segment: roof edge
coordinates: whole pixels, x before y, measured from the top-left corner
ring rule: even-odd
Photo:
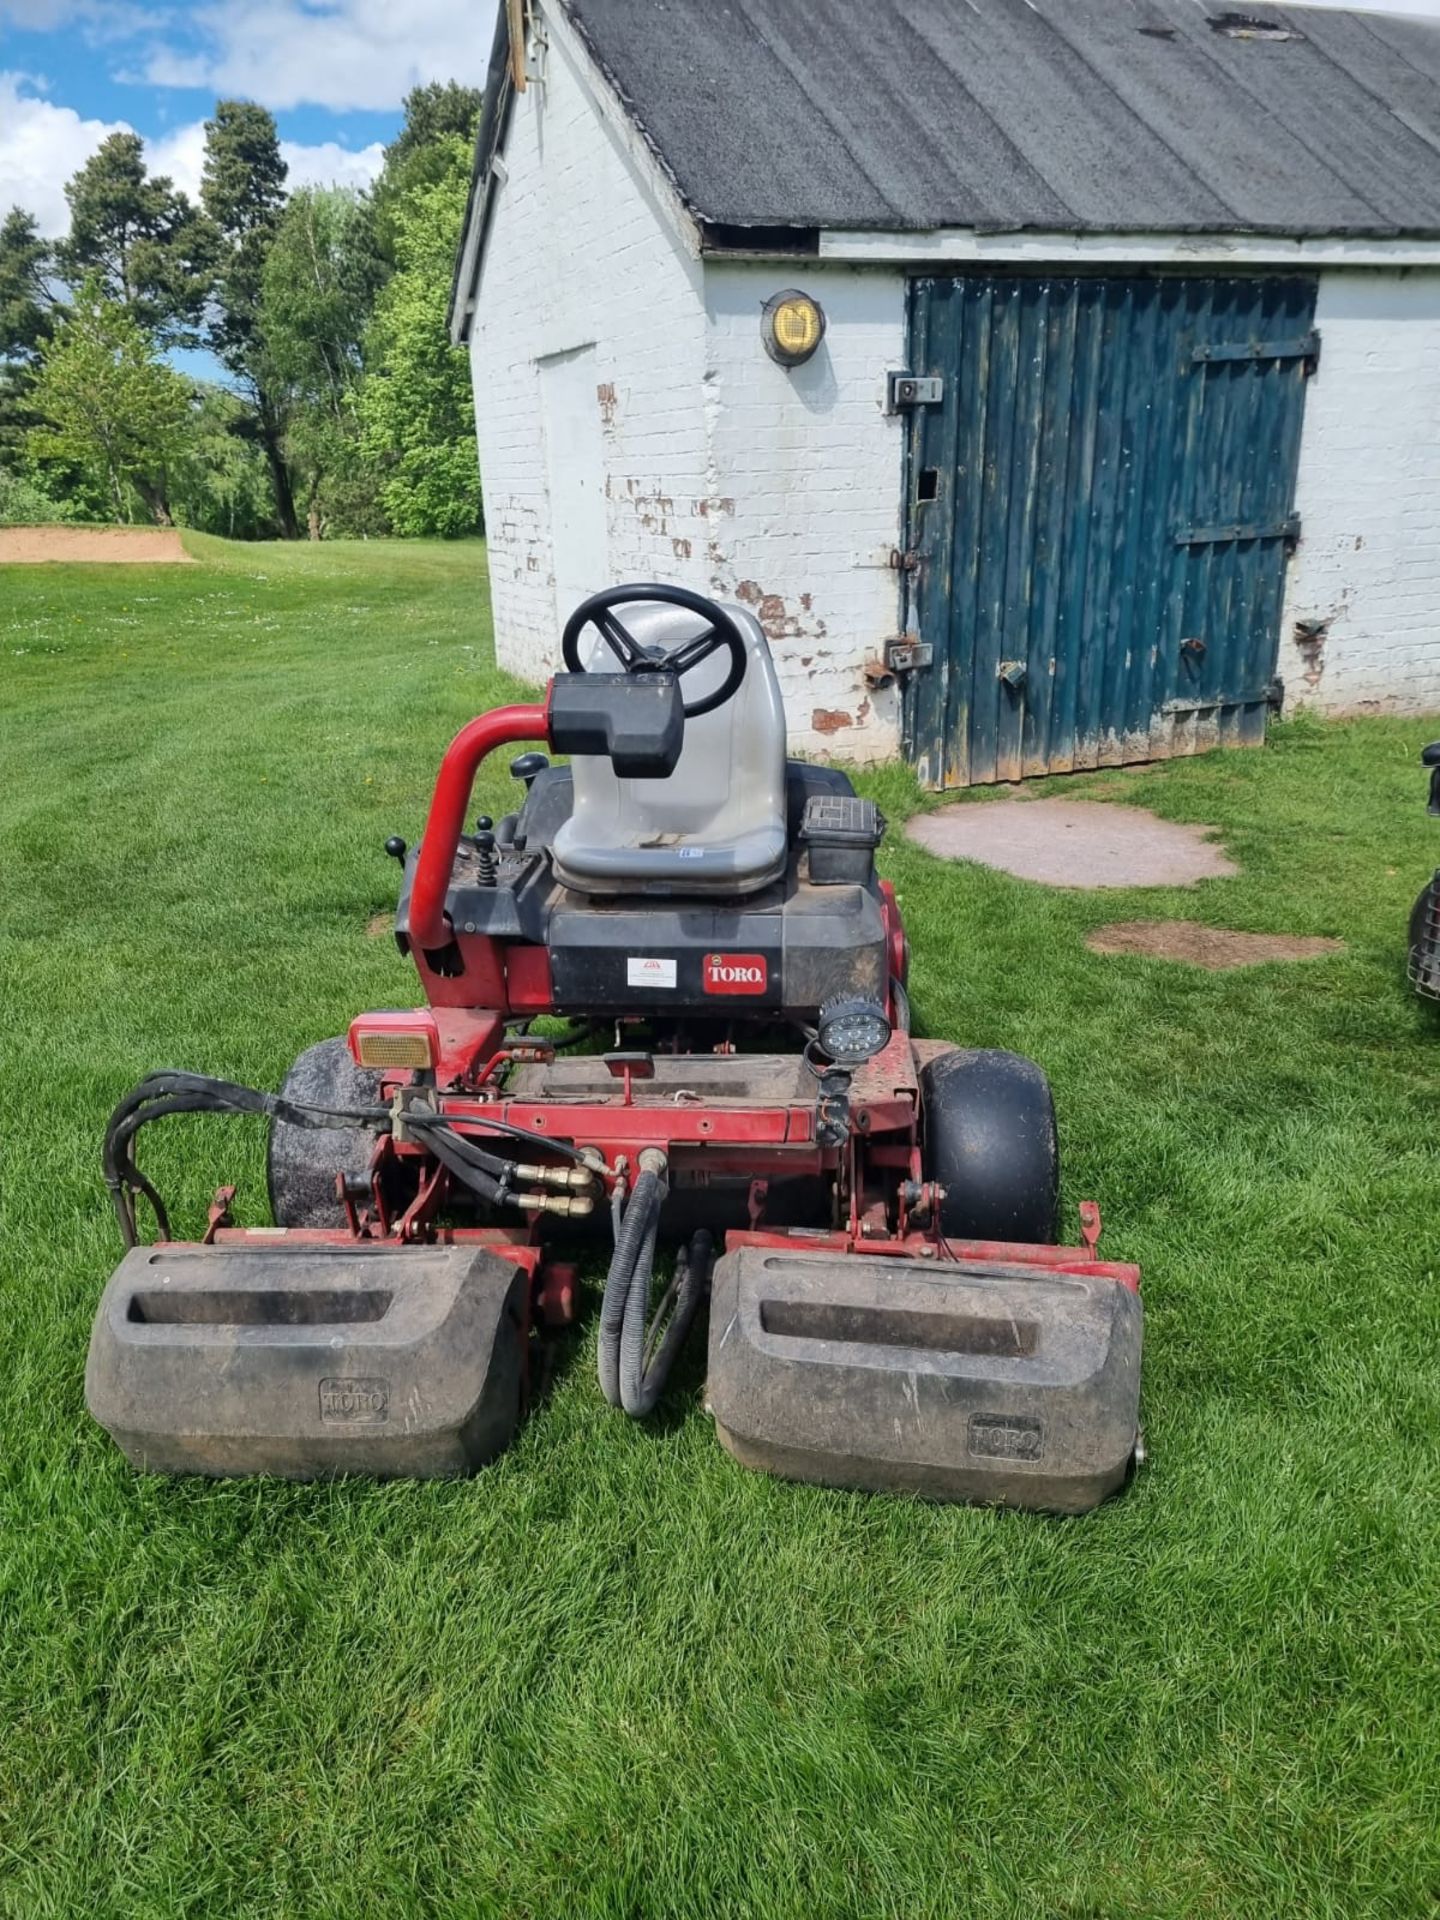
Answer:
[[[687,195],[673,169],[654,138],[636,104],[623,88],[617,75],[605,60],[572,0],[554,0],[555,11],[560,14],[595,75],[602,81],[628,125],[643,146],[650,163],[677,205],[696,226],[707,216]]]
[[[477,129],[472,172],[451,290],[448,319],[451,343],[459,347],[467,342],[474,303],[480,257],[491,205],[494,179],[493,163],[503,141],[514,93],[508,7],[503,1],[497,6],[496,25],[486,77],[480,122]]]
[[[526,0],[526,10],[543,19],[553,44],[576,69],[601,121],[609,120],[628,141],[631,158],[663,215],[668,215],[680,241],[695,258],[702,254],[701,222],[632,105],[623,94],[566,0]],[[472,176],[452,286],[449,313],[450,338],[456,346],[467,343],[477,302],[495,180],[504,177],[496,168],[515,98],[508,6],[502,0],[498,8]]]
[[[1334,266],[1407,268],[1440,266],[1440,230],[1353,232],[1235,229],[1006,230],[956,227],[924,230],[908,229],[858,230],[824,228],[819,233],[817,257],[821,264],[955,270],[992,265],[1167,267],[1281,267]]]

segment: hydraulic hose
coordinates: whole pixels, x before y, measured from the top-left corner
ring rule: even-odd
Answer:
[[[148,1076],[116,1106],[107,1127],[101,1161],[125,1248],[133,1248],[138,1242],[135,1195],[142,1195],[152,1208],[160,1240],[170,1240],[171,1226],[164,1200],[135,1163],[135,1139],[142,1128],[158,1119],[184,1112],[261,1115],[306,1129],[368,1129],[378,1133],[390,1130],[393,1115],[387,1106],[327,1107],[265,1092],[207,1076],[165,1070]],[[416,1103],[405,1118],[454,1179],[490,1205],[512,1200],[519,1170],[511,1156],[491,1153],[453,1128],[441,1111]],[[485,1120],[488,1133],[527,1143],[584,1167],[584,1158],[575,1148],[503,1122]]]
[[[134,1140],[141,1128],[166,1115],[193,1111],[232,1114],[264,1114],[304,1128],[388,1127],[391,1118],[384,1107],[329,1108],[285,1098],[207,1076],[168,1071],[151,1074],[117,1105],[107,1126],[102,1157],[104,1176],[110,1190],[124,1246],[134,1248],[138,1237],[133,1196],[143,1194],[153,1210],[161,1240],[170,1239],[169,1217],[159,1193],[134,1164]]]
[[[623,1406],[620,1384],[620,1355],[626,1305],[639,1268],[643,1267],[643,1281],[647,1299],[660,1211],[666,1190],[657,1171],[642,1171],[619,1220],[614,1249],[603,1294],[599,1332],[598,1375],[602,1391],[611,1406]]]
[[[667,1188],[662,1173],[653,1167],[642,1170],[619,1222],[601,1308],[598,1360],[599,1381],[607,1401],[637,1419],[653,1411],[708,1287],[713,1248],[709,1234],[700,1230],[678,1257],[674,1275],[651,1317],[649,1303],[660,1215]]]

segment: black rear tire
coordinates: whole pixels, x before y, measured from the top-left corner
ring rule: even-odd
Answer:
[[[1006,1051],[955,1049],[925,1064],[920,1073],[922,1109],[922,1154],[926,1175],[946,1189],[940,1225],[946,1238],[1055,1243],[1060,1185],[1055,1109],[1047,1076],[1033,1061]]]
[[[1421,891],[1412,908],[1409,922],[1408,943],[1413,964],[1417,950],[1423,941],[1429,922],[1436,890],[1436,880],[1432,879]]]
[[[368,1175],[376,1134],[364,1128],[306,1129],[278,1119],[271,1122],[267,1162],[267,1180],[272,1216],[278,1226],[294,1228],[334,1228],[346,1226],[346,1215],[335,1188],[338,1173]],[[295,1060],[281,1088],[284,1097],[334,1109],[379,1104],[379,1074],[356,1066],[344,1038],[334,1038],[310,1047]]]
[[[1408,956],[1407,975],[1411,985],[1422,998],[1433,1001],[1440,998],[1440,947],[1435,939],[1437,893],[1440,889],[1439,873],[1420,892],[1411,911],[1408,932]]]

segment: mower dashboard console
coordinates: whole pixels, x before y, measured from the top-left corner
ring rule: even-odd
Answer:
[[[677,675],[664,672],[603,674],[587,673],[557,676],[552,685],[549,706],[549,740],[554,750],[573,756],[608,757],[618,778],[666,778],[675,770],[684,742],[683,700]]]

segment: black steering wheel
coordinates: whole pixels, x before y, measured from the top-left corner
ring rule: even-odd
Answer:
[[[748,660],[746,639],[732,616],[712,600],[681,587],[653,583],[612,587],[588,598],[571,614],[562,634],[562,655],[566,668],[573,673],[585,673],[578,642],[585,627],[593,624],[618,658],[626,674],[666,672],[681,676],[723,647],[729,650],[730,664],[721,686],[710,694],[682,705],[686,719],[712,712],[733,697],[744,678]],[[633,637],[612,609],[623,603],[654,603],[681,607],[702,617],[708,623],[705,632],[666,651],[646,648]]]

